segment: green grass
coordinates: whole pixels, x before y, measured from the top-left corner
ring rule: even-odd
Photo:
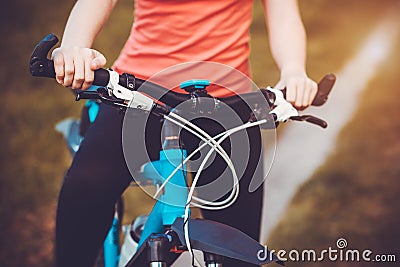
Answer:
[[[29,75],[28,60],[35,44],[43,37],[51,32],[61,37],[65,22],[73,3],[69,2],[43,0],[39,3],[25,0],[18,0],[0,4],[0,29],[3,35],[1,55],[0,78],[1,95],[0,100],[0,128],[3,142],[0,157],[0,266],[52,266],[55,211],[58,192],[65,172],[71,161],[61,136],[55,132],[54,125],[60,120],[69,116],[79,116],[81,104],[74,103],[73,96],[69,91],[60,87],[53,80],[33,78]],[[115,40],[103,37],[96,42],[96,46],[107,54],[110,61],[115,58],[129,31],[131,18],[131,1],[124,0],[120,2],[112,18],[105,28],[104,33],[113,36],[120,35],[120,38]],[[124,19],[128,23],[121,23]],[[126,27],[117,26],[117,23]],[[125,36],[121,33],[125,30]]]
[[[69,116],[79,116],[81,104],[74,103],[71,93],[57,85],[54,81],[29,77],[28,60],[35,43],[51,31],[61,37],[65,22],[73,2],[43,0],[39,2],[18,0],[10,2],[2,2],[0,10],[0,29],[3,35],[0,70],[0,126],[2,139],[0,167],[0,266],[52,266],[54,216],[58,191],[65,171],[71,160],[66,150],[61,136],[54,131],[55,122]],[[352,1],[339,0],[335,1],[307,0],[300,3],[309,38],[308,63],[310,76],[317,79],[325,73],[338,70],[357,48],[372,26],[383,12],[384,7],[395,2],[387,0]],[[316,206],[320,213],[334,213],[343,219],[330,228],[329,232],[336,233],[333,229],[340,229],[340,222],[348,219],[351,225],[358,222],[351,213],[337,213],[341,204],[337,202],[336,194],[350,197],[352,190],[341,192],[342,185],[361,183],[350,178],[338,184],[335,177],[350,177],[348,171],[354,168],[352,164],[343,162],[334,168],[321,169],[317,175],[329,177],[331,194],[327,194],[327,189],[321,185],[314,187],[315,179],[305,186],[315,198],[306,201],[312,206],[304,206],[291,213],[302,221],[310,208]],[[366,151],[378,152],[379,136],[367,138],[376,142],[363,142],[355,129],[358,124],[364,125],[362,121],[358,120],[348,126],[353,135],[343,133],[337,155],[331,157],[330,161],[339,162],[344,157],[351,159],[354,152],[341,152],[340,147],[358,144],[354,151],[361,150],[365,156],[357,158],[359,164],[367,163],[363,175],[371,175],[378,170],[391,177],[398,176],[396,166],[398,149],[392,143],[384,153],[385,161],[373,164],[368,159]],[[254,20],[252,27],[251,61],[255,82],[261,86],[274,84],[278,78],[278,73],[269,53],[263,16],[259,1],[255,1]],[[132,18],[132,0],[120,0],[108,23],[96,42],[95,47],[107,55],[109,66],[117,56],[130,29]],[[127,193],[127,221],[139,214],[146,212],[151,204],[148,197],[137,189],[130,189]],[[377,181],[367,179],[368,184],[379,189],[367,191],[376,195],[382,203],[393,201],[392,194],[395,190],[394,181],[381,179]],[[395,98],[388,94],[386,101],[392,102],[389,119],[396,120]],[[394,125],[388,120],[378,127],[384,133],[393,132]],[[366,95],[363,101],[375,108],[379,102],[375,103],[376,92],[370,96]],[[382,229],[397,225],[398,221],[385,218]],[[367,204],[372,202],[372,197],[348,200]],[[304,224],[298,227],[282,223],[281,227],[289,229],[296,228],[310,229]],[[369,213],[389,211],[376,204]],[[306,232],[298,232],[297,237],[305,241]],[[325,230],[315,227],[313,238],[320,237],[316,230]],[[319,218],[310,216],[310,221],[318,222]],[[376,85],[382,86],[384,80],[377,80]],[[306,197],[299,195],[299,202],[305,201]],[[333,201],[323,202],[324,197],[328,197]],[[274,243],[278,245],[281,239],[276,237]],[[399,68],[393,63],[392,72]],[[386,169],[378,169],[382,162]],[[368,221],[370,217],[361,217]],[[297,222],[294,218],[288,222]],[[389,90],[389,85],[383,89]],[[393,94],[397,95],[393,87]]]

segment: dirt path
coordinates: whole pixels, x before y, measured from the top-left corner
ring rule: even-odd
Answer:
[[[311,126],[295,123],[290,124],[277,141],[275,160],[265,183],[265,193],[262,224],[261,241],[265,242],[271,232],[284,214],[286,208],[300,185],[307,180],[320,165],[324,162],[334,147],[338,133],[351,118],[357,106],[357,101],[360,94],[374,75],[393,47],[395,39],[399,37],[400,23],[396,17],[388,15],[373,30],[357,53],[348,62],[341,71],[337,73],[337,81],[330,99],[322,108],[309,108],[306,112],[326,119],[329,125],[325,130]],[[272,153],[270,150],[265,153]]]

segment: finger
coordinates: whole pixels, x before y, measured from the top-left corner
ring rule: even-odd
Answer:
[[[309,79],[306,79],[305,82],[304,94],[303,97],[302,106],[305,108],[309,106],[311,104],[312,100],[310,101],[311,96],[312,92],[312,89],[311,84]]]
[[[290,78],[286,85],[286,100],[290,103],[294,104],[297,96],[296,84],[294,80]]]
[[[106,59],[103,54],[95,50],[93,50],[94,55],[93,53],[94,58],[93,58],[90,66],[92,70],[96,70],[100,68],[105,66],[106,64]]]
[[[64,67],[64,57],[62,53],[58,52],[57,52],[53,54],[53,58],[54,68],[56,76],[56,80],[59,84],[63,84],[64,80],[64,74],[65,76]]]
[[[91,68],[92,59],[92,55],[90,51],[86,56],[85,58],[84,65],[85,74],[84,81],[82,85],[82,89],[85,90],[89,88],[92,84],[94,79],[94,72]]]
[[[65,53],[64,54],[64,76],[63,85],[67,87],[71,86],[73,81],[74,73],[75,70],[74,63],[73,55],[72,55]]]
[[[305,82],[304,94],[303,99],[303,107],[305,108],[310,106],[314,99],[317,92],[318,85],[312,80],[308,78],[307,78]]]
[[[84,81],[85,75],[85,65],[83,55],[82,57],[80,48],[74,48],[74,65],[75,69],[73,81],[72,85],[72,89],[79,89],[81,88]]]
[[[305,90],[305,79],[301,79],[297,81],[296,86],[296,97],[294,106],[299,109],[302,109],[303,107],[303,101]]]

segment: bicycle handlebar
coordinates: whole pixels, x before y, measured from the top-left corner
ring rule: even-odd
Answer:
[[[156,98],[161,102],[165,103],[172,107],[174,107],[183,102],[192,98],[192,94],[177,93],[161,86],[144,80],[139,79],[129,74],[121,74],[118,79],[118,84],[123,87],[133,91],[140,89],[142,92]],[[53,34],[49,34],[36,45],[30,59],[30,71],[32,76],[41,77],[55,78],[54,61],[48,58],[48,54],[52,47],[58,42],[58,38]],[[245,94],[237,95],[215,99],[221,101],[237,110],[248,110],[248,106],[246,102],[256,102],[260,101],[259,94],[249,93]],[[334,74],[328,74],[318,83],[318,91],[316,96],[312,103],[315,106],[321,106],[326,102],[335,82],[336,78]],[[124,101],[120,99],[110,99],[105,89],[98,92],[88,91],[80,91],[77,95],[77,100],[84,99],[99,99],[107,103],[120,104]],[[110,84],[111,76],[110,70],[102,69],[94,70],[94,79],[93,84],[99,86],[107,86]],[[302,116],[291,116],[290,119],[310,122],[324,128],[328,127],[326,122],[310,115]],[[273,106],[276,101],[278,94],[266,89],[259,89],[270,106]],[[281,90],[284,99],[286,94],[286,89]],[[212,97],[207,94],[206,96]]]

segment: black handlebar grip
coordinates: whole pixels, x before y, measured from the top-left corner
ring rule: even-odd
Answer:
[[[53,34],[49,34],[41,40],[35,47],[30,59],[30,72],[32,76],[40,77],[44,77],[55,78],[55,74],[53,61],[48,59],[47,56],[51,48],[58,42],[58,38]]]
[[[54,34],[49,34],[41,40],[35,47],[30,59],[30,72],[32,76],[41,77],[55,78],[54,64],[53,60],[47,58],[49,51],[56,45],[59,40]],[[94,71],[94,80],[92,84],[100,86],[106,86],[109,81],[109,72],[104,69],[99,69]]]
[[[109,71],[106,70],[101,68],[94,71],[94,76],[93,85],[102,86],[107,86],[109,82],[110,76]]]
[[[336,76],[332,73],[328,73],[330,74],[325,75],[318,84],[318,90],[316,96],[313,101],[312,104],[314,106],[320,106],[324,104],[325,104],[331,91],[332,90],[336,80]]]

